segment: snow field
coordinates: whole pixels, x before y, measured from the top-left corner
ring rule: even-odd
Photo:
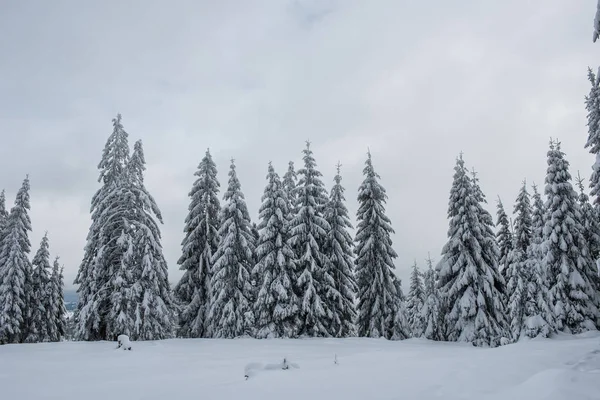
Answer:
[[[397,399],[467,399],[588,400],[600,398],[600,333],[594,332],[575,336],[561,335],[554,339],[535,339],[496,348],[477,348],[469,344],[438,342],[416,339],[389,341],[382,339],[275,339],[271,340],[239,339],[232,340],[180,339],[134,343],[132,351],[116,350],[114,342],[71,342],[0,346],[0,399],[46,399],[77,400],[124,399],[130,400],[199,399],[291,400],[324,399],[362,400]],[[248,364],[274,365],[281,362],[285,357],[298,368],[256,370],[247,381],[244,376]],[[338,364],[333,363],[337,353]]]

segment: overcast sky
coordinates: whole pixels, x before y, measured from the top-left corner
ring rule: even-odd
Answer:
[[[560,138],[574,174],[590,175],[593,158],[584,147],[587,135],[584,96],[589,92],[586,67],[599,67],[600,44],[591,42],[596,0],[457,0],[401,1],[397,0],[149,1],[36,1],[0,0],[0,186],[7,189],[7,207],[11,207],[25,174],[30,173],[33,252],[48,229],[52,255],[59,254],[65,266],[66,284],[70,288],[82,256],[90,221],[89,208],[92,195],[99,188],[97,166],[115,115],[120,112],[131,143],[142,138],[147,162],[146,182],[164,214],[163,244],[172,283],[179,280],[178,260],[193,174],[209,146],[218,167],[222,190],[226,185],[230,158],[235,157],[243,190],[253,217],[257,217],[269,159],[282,176],[290,159],[299,164],[306,139],[310,140],[326,185],[331,186],[336,163],[340,160],[350,212],[355,219],[357,191],[368,146],[389,195],[387,210],[393,224],[397,271],[405,286],[414,259],[422,266],[429,251],[437,262],[447,234],[446,210],[456,156],[462,150],[468,167],[476,167],[493,215],[499,194],[510,211],[523,178],[543,186],[549,137]]]

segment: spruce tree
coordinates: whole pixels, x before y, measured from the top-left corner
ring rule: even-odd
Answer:
[[[596,209],[600,208],[600,75],[595,75],[589,67],[588,70],[588,78],[591,84],[591,88],[589,93],[585,98],[585,103],[587,114],[588,137],[584,148],[589,148],[589,152],[595,155],[595,161],[592,167],[592,172],[590,180],[590,186],[591,190],[590,194],[594,199],[593,203]]]
[[[134,230],[132,241],[134,252],[133,257],[134,281],[133,290],[135,295],[136,309],[136,337],[141,340],[155,340],[169,338],[173,335],[172,329],[175,324],[174,303],[168,278],[168,267],[164,257],[161,242],[161,233],[157,222],[163,223],[161,212],[156,202],[144,185],[145,158],[142,143],[139,139],[134,146],[134,151],[128,165],[129,187],[135,205],[129,218]]]
[[[288,211],[288,220],[291,221],[296,214],[297,210],[296,204],[298,195],[297,192],[298,179],[293,160],[288,162],[288,169],[284,175],[282,182],[283,188],[289,202]]]
[[[524,309],[527,296],[527,286],[531,277],[527,267],[527,251],[531,243],[532,233],[531,207],[530,198],[525,181],[516,200],[514,211],[516,215],[515,222],[514,247],[507,257],[507,266],[505,275],[507,283],[508,313],[512,337],[515,341],[520,338],[524,319]]]
[[[595,329],[598,313],[594,298],[597,294],[594,289],[588,273],[596,265],[591,257],[584,236],[581,213],[576,194],[570,182],[569,164],[560,148],[560,142],[551,142],[548,154],[548,165],[545,192],[547,196],[543,246],[545,250],[544,265],[548,280],[550,297],[557,329],[569,333],[577,333]]]
[[[50,280],[51,268],[49,256],[49,240],[46,232],[41,241],[40,246],[32,260],[33,268],[31,302],[31,318],[29,331],[25,342],[34,343],[49,341],[51,332],[53,328],[51,325],[54,321],[51,308],[52,306],[50,288],[51,290],[51,282]]]
[[[523,309],[523,325],[521,334],[532,338],[539,336],[544,337],[548,337],[555,331],[552,307],[548,293],[548,288],[546,276],[543,270],[543,252],[542,248],[543,238],[544,216],[545,211],[543,201],[535,183],[533,186],[533,202],[531,222],[531,242],[527,250],[526,270],[528,275],[526,290],[525,303]]]
[[[289,233],[286,215],[288,215],[288,201],[280,180],[271,163],[268,165],[267,184],[262,197],[262,204],[259,211],[260,222],[258,226],[260,237],[256,251],[257,263],[253,270],[253,275],[259,278],[257,284],[258,290],[254,310],[257,337],[262,338],[272,337],[287,338],[297,336],[299,323],[300,302],[295,291],[294,284],[296,277],[295,255],[288,242]]]
[[[436,286],[437,276],[433,266],[433,261],[430,256],[426,260],[428,268],[424,275],[424,292],[425,302],[421,310],[421,318],[424,323],[423,336],[428,339],[438,341],[443,339],[441,332],[441,320],[439,292]]]
[[[393,260],[397,257],[397,253],[393,250],[391,236],[394,232],[390,220],[385,213],[385,205],[387,198],[386,189],[377,181],[381,177],[375,172],[372,162],[372,158],[369,151],[363,172],[365,177],[359,188],[358,199],[359,207],[357,214],[358,224],[355,239],[355,267],[357,283],[358,310],[357,327],[358,335],[362,337],[382,337],[390,339],[394,336],[395,327],[404,316],[396,314],[404,312],[399,307],[402,294],[399,290],[398,280],[394,273],[395,268]]]
[[[513,234],[510,228],[510,223],[502,202],[500,198],[498,198],[497,205],[497,219],[496,226],[498,227],[498,231],[496,235],[499,248],[500,251],[499,266],[504,277],[506,278],[507,259],[514,246],[514,241]]]
[[[6,227],[8,222],[8,217],[9,215],[6,209],[6,207],[5,190],[3,189],[0,193],[0,243],[2,243],[3,238],[5,234]]]
[[[182,243],[182,254],[178,261],[181,269],[186,271],[175,289],[176,296],[183,305],[183,310],[180,316],[180,323],[179,335],[183,337],[210,337],[207,316],[210,309],[210,283],[211,259],[218,246],[218,217],[220,209],[218,194],[220,185],[217,179],[217,168],[208,149],[205,156],[200,163],[195,174],[198,178],[194,183],[189,195],[191,199],[189,207],[189,213],[185,221],[185,231],[186,235]]]
[[[30,187],[29,177],[26,177],[17,194],[14,205],[9,214],[4,238],[0,247],[0,343],[18,343],[24,340],[27,334],[28,312],[28,296],[26,292],[27,288],[27,276],[31,274],[32,269],[28,256],[31,246],[27,233],[31,230],[31,222],[28,212],[30,208],[30,197],[29,193]]]
[[[53,268],[50,280],[51,285],[50,296],[52,320],[50,324],[50,333],[49,337],[50,341],[57,342],[62,340],[67,335],[66,318],[66,310],[64,300],[64,287],[63,268],[59,266],[59,257],[56,257],[53,264]]]
[[[78,306],[74,316],[75,324],[75,337],[80,340],[113,340],[108,327],[108,314],[111,307],[111,280],[122,260],[122,249],[116,244],[124,228],[123,218],[114,209],[120,206],[117,189],[122,182],[129,158],[128,134],[123,127],[120,113],[113,120],[113,131],[106,142],[98,168],[100,171],[99,180],[102,184],[91,200],[91,217],[92,221],[88,234],[83,258],[76,277],[74,283],[79,286],[78,290],[79,297]]]
[[[439,282],[440,295],[447,308],[445,319],[448,340],[470,342],[477,346],[498,346],[506,333],[506,322],[504,318],[504,306],[497,282],[499,275],[493,270],[497,268],[498,249],[494,242],[485,243],[490,240],[487,227],[488,217],[481,218],[479,201],[481,196],[475,182],[468,178],[462,155],[456,161],[454,180],[450,194],[448,216],[450,221],[448,235],[449,240],[442,250],[442,258],[437,267]]]
[[[289,241],[296,254],[298,271],[297,284],[298,292],[301,302],[299,334],[312,337],[324,337],[333,335],[332,324],[333,314],[331,300],[340,296],[335,287],[332,266],[324,251],[328,232],[331,228],[323,216],[323,212],[328,200],[324,185],[320,178],[322,174],[316,168],[316,163],[308,141],[303,153],[304,167],[297,172],[300,177],[297,187],[296,214],[290,222],[290,236]]]
[[[490,266],[489,270],[493,277],[495,289],[500,296],[500,300],[504,306],[507,302],[506,297],[506,282],[500,270],[500,266],[499,261],[501,256],[499,247],[494,230],[495,226],[491,213],[486,210],[484,205],[487,204],[486,198],[479,184],[479,180],[474,168],[471,173],[471,179],[476,208],[476,212],[478,219],[481,224],[483,238],[482,243],[481,253],[484,263]],[[500,325],[508,327],[508,323],[504,317]]]
[[[228,186],[223,198],[225,203],[220,211],[219,220],[219,245],[212,259],[212,268],[211,284],[213,296],[209,317],[213,337],[220,338],[232,338],[251,335],[254,322],[251,299],[253,290],[250,277],[253,266],[255,247],[250,218],[233,159],[231,161]]]
[[[356,335],[355,321],[357,315],[355,305],[356,289],[357,291],[353,260],[353,240],[348,230],[353,228],[348,215],[348,210],[345,204],[344,188],[341,183],[342,179],[340,172],[341,164],[338,163],[333,187],[330,192],[330,197],[324,212],[324,217],[330,227],[327,236],[324,252],[331,264],[335,287],[335,291],[330,294],[334,295],[329,299],[333,316],[331,328],[331,334],[335,337],[347,337]]]
[[[408,321],[411,331],[413,337],[420,337],[423,335],[425,327],[425,322],[422,316],[422,309],[426,300],[425,295],[421,272],[418,270],[416,260],[413,265],[410,280],[410,287],[408,295],[407,304]]]
[[[577,184],[580,191],[579,198],[579,204],[582,215],[582,220],[584,231],[584,237],[589,246],[590,254],[593,260],[598,260],[600,257],[600,220],[597,209],[592,206],[587,195],[584,190],[583,179],[578,175]]]

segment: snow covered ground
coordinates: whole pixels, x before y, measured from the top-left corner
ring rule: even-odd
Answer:
[[[484,349],[456,343],[438,343],[417,339],[397,342],[369,339],[241,340],[174,340],[151,342],[134,342],[132,351],[116,350],[116,343],[108,342],[85,343],[73,342],[0,346],[0,398],[19,400],[59,399],[64,400],[146,399],[175,400],[241,399],[248,400],[286,399],[318,400],[439,399],[517,400],[556,399],[575,400],[600,399],[600,332],[529,341],[493,349]],[[299,368],[281,369],[257,369],[255,364],[278,364],[284,357]],[[244,370],[250,364],[253,371],[248,381],[244,377]],[[337,353],[338,365],[333,361]]]

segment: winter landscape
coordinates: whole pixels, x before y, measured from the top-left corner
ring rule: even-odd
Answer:
[[[550,49],[558,64],[544,70],[544,86],[568,85],[559,102],[540,113],[541,105],[553,98],[538,88],[538,101],[521,102],[515,109],[500,105],[497,114],[519,133],[500,143],[506,129],[492,117],[489,104],[472,113],[477,126],[450,117],[465,111],[446,101],[448,111],[412,119],[406,109],[394,124],[415,129],[413,134],[377,134],[392,128],[357,104],[375,99],[381,88],[398,92],[401,78],[350,88],[337,74],[349,65],[327,47],[341,35],[345,56],[372,48],[373,62],[390,53],[387,42],[397,23],[381,4],[302,0],[283,5],[255,4],[232,10],[221,5],[199,10],[197,17],[180,6],[128,5],[117,16],[95,5],[43,5],[36,15],[27,5],[10,6],[0,25],[24,42],[22,53],[0,41],[0,50],[14,55],[15,64],[0,62],[0,71],[16,75],[5,114],[0,112],[0,131],[26,133],[8,135],[0,161],[6,164],[0,196],[0,398],[21,399],[369,399],[600,399],[600,71],[580,63],[585,50],[569,54],[569,68],[559,54],[579,45],[560,43]],[[532,4],[510,2],[482,5],[464,3],[449,12],[462,28],[444,24],[454,41],[466,40],[445,61],[458,57],[464,76],[455,80],[483,92],[475,81],[495,82],[467,70],[491,63],[476,53],[497,39],[498,15],[520,9],[515,34],[502,51],[522,51],[517,66],[548,50],[535,41],[549,24],[594,48],[600,35],[600,1],[573,7],[551,0],[541,14]],[[161,62],[163,72],[133,56],[113,71],[116,80],[159,90],[165,98],[141,99],[123,88],[109,95],[99,87],[88,97],[77,96],[81,76],[111,81],[96,64],[96,73],[55,69],[60,57],[49,56],[40,73],[60,77],[30,84],[20,62],[43,53],[38,41],[50,37],[60,54],[89,61],[88,44],[105,54],[129,52]],[[263,64],[253,58],[259,51],[288,50],[287,41],[275,39],[270,30],[285,32],[296,58],[316,44],[329,62],[339,63],[335,78],[316,79],[331,68],[316,56],[315,66],[306,69],[309,92],[332,79],[337,83],[306,101],[301,86],[274,101],[280,109],[256,93],[272,94],[280,72],[296,69],[296,61],[264,77],[259,71],[284,63],[285,57]],[[212,34],[219,45],[207,42],[198,47],[218,55],[208,71],[187,74],[188,79],[199,76],[212,98],[182,78],[193,48],[202,51],[184,39],[186,30]],[[198,122],[193,111],[168,123],[166,99],[179,102],[192,92],[208,104],[200,115],[211,123]],[[43,117],[56,102],[52,97],[40,109],[34,99],[52,88],[70,104],[55,109],[61,116]],[[348,39],[372,12],[381,25],[358,42]],[[389,64],[370,65],[362,55],[352,77],[364,69],[379,77]],[[166,43],[150,23],[159,17],[176,31]],[[389,4],[410,15],[434,18],[424,6]],[[521,85],[495,96],[508,103],[522,100]],[[431,98],[461,98],[457,91],[442,86]],[[446,131],[427,136],[439,146],[423,140],[437,117]],[[327,137],[329,129],[344,126],[354,134]],[[22,27],[52,25],[48,37]],[[183,75],[173,74],[166,53],[174,56]],[[83,106],[94,97],[107,98],[101,108]],[[299,103],[308,107],[295,118],[287,114]],[[328,129],[300,133],[322,121]],[[236,57],[255,60],[236,70]],[[89,117],[98,125],[82,136]],[[468,96],[458,104],[487,103]],[[587,29],[573,28],[586,14]],[[377,107],[396,114],[386,100]],[[237,95],[228,94],[228,84],[237,86]],[[30,157],[22,157],[21,147],[31,148]],[[31,133],[48,127],[47,137]],[[195,135],[199,126],[213,133]],[[493,73],[503,76],[508,63]],[[240,35],[240,26],[256,35]],[[481,121],[491,128],[480,134]],[[210,25],[220,18],[225,27]]]

